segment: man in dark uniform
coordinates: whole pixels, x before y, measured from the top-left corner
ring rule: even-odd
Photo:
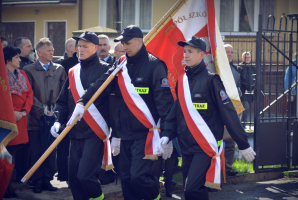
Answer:
[[[182,172],[183,176],[186,200],[209,199],[207,189],[204,185],[211,187],[220,187],[220,170],[217,185],[206,181],[206,174],[209,167],[212,163],[211,160],[219,156],[221,149],[216,156],[210,157],[206,149],[214,143],[214,149],[222,148],[221,139],[222,141],[225,124],[233,138],[237,143],[240,150],[240,155],[242,155],[249,161],[253,160],[255,153],[251,148],[248,143],[246,135],[241,125],[236,112],[231,101],[226,94],[223,84],[219,76],[207,70],[205,63],[203,60],[206,49],[206,45],[204,40],[194,36],[186,42],[182,41],[178,42],[178,45],[184,47],[184,58],[187,64],[185,68],[185,74],[181,75],[183,79],[179,78],[177,84],[177,98],[165,122],[165,131],[161,133],[162,137],[160,143],[162,146],[166,144],[177,135],[182,154]],[[188,110],[185,109],[183,102],[190,102],[188,109],[193,109],[188,118],[187,117]],[[196,123],[196,127],[190,125],[191,119]],[[198,135],[204,135],[205,141],[201,138],[197,140]],[[186,89],[190,94],[187,99],[186,93]],[[197,115],[202,117],[193,117]],[[205,136],[206,132],[210,134]]]
[[[116,77],[103,92],[108,94],[115,90],[117,108],[116,123],[116,130],[119,140],[115,134],[112,139],[112,152],[116,155],[121,151],[119,159],[119,166],[123,195],[125,200],[156,200],[160,199],[159,188],[159,180],[152,173],[154,166],[154,159],[157,159],[157,154],[151,156],[145,153],[146,140],[149,135],[157,129],[158,125],[152,125],[150,129],[141,122],[139,116],[131,108],[132,104],[127,103],[127,97],[131,95],[122,95],[124,85],[121,77],[125,77],[131,79],[130,85],[133,89],[127,91],[136,93],[137,102],[143,102],[142,107],[148,107],[148,113],[152,118],[151,124],[157,124],[160,118],[160,129],[163,133],[165,119],[173,103],[173,99],[167,78],[167,71],[165,63],[147,51],[143,41],[143,34],[139,27],[132,25],[125,27],[120,36],[113,40],[116,42],[121,41],[126,52],[126,59],[120,64],[124,66],[127,61],[126,67],[123,66],[123,71],[118,73]],[[85,104],[115,69],[121,60],[116,61],[111,69],[94,83],[81,98],[78,102],[77,106],[80,104]],[[73,116],[84,114],[78,110],[73,113]],[[156,146],[158,151],[161,150]],[[139,107],[134,108],[139,109]]]
[[[77,122],[77,123],[69,132],[70,139],[69,170],[69,183],[74,199],[77,200],[93,199],[100,200],[104,199],[104,195],[102,192],[100,183],[97,177],[101,166],[103,157],[104,143],[87,123],[89,122],[83,119]],[[107,71],[109,65],[98,60],[98,57],[96,52],[98,48],[98,39],[95,33],[87,31],[78,37],[74,37],[78,42],[80,64],[76,65],[75,67],[80,67],[80,75],[79,76],[84,90],[88,89],[96,80],[99,77]],[[71,78],[70,74],[57,100],[55,112],[57,113],[58,120],[51,129],[52,135],[57,137],[60,126],[60,124],[66,123],[74,109],[80,109],[77,107],[75,108],[76,103],[74,99],[73,88],[71,88]],[[106,101],[107,96],[103,95],[93,103],[102,116],[105,121],[109,124],[109,118],[108,101]]]
[[[245,72],[242,67],[233,65],[233,52],[234,54],[233,47],[229,44],[225,44],[224,46],[225,48],[229,63],[230,63],[231,70],[233,75],[240,99],[242,100],[242,97],[246,90],[246,85]],[[225,164],[226,172],[229,176],[233,176],[237,174],[239,172],[235,171],[232,171],[232,166],[234,161],[235,149],[235,141],[231,140],[229,141],[225,141]],[[238,116],[240,120],[242,117],[242,113],[241,112]]]

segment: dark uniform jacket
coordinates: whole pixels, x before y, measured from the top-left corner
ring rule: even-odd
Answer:
[[[230,65],[233,76],[237,87],[240,98],[242,99],[243,94],[244,94],[246,89],[246,85],[245,72],[242,67],[238,66],[235,66],[232,61],[230,64]]]
[[[198,111],[208,126],[218,142],[223,138],[224,126],[225,125],[231,135],[238,145],[241,150],[245,149],[249,147],[246,134],[241,125],[236,112],[230,99],[226,95],[224,86],[219,76],[207,70],[205,63],[203,60],[200,64],[192,68],[186,66],[185,70],[188,77],[191,96],[193,103],[207,103],[207,109],[198,109]],[[203,151],[194,138],[188,128],[179,102],[179,98],[177,98],[165,122],[165,130],[161,136],[167,136],[172,140],[177,135],[182,154],[194,154]]]
[[[84,90],[88,89],[98,78],[108,70],[109,65],[104,62],[99,61],[96,53],[92,55],[92,56],[85,60],[81,60],[81,67],[80,76],[81,80]],[[69,83],[69,79],[67,79],[59,96],[56,102],[56,106],[55,113],[57,117],[57,121],[58,121],[62,124],[66,123],[69,119],[76,105],[76,103],[73,98],[70,88]],[[83,139],[95,137],[98,137],[92,130],[88,125],[83,117],[74,127],[70,130],[69,135],[71,139]],[[109,114],[107,96],[101,95],[95,100],[94,104],[101,114],[105,120],[109,127]]]
[[[40,119],[44,114],[44,105],[49,102],[50,91],[53,90],[53,103],[57,99],[63,85],[66,80],[67,76],[62,66],[58,64],[51,62],[47,71],[43,68],[38,59],[36,62],[25,66],[23,70],[25,71],[29,81],[32,87],[32,90],[34,94],[33,99],[33,105],[30,112],[28,116],[28,130],[39,131],[39,127]]]
[[[106,62],[111,65],[113,65],[115,61],[115,57],[110,54],[109,53],[109,57],[107,61]]]
[[[21,62],[20,63],[20,68],[18,69],[22,70],[24,67],[25,66],[29,64],[35,63],[34,62],[25,57],[21,57],[20,55]]]
[[[62,60],[61,64],[64,68],[68,76],[68,73],[69,69],[76,65],[78,62],[79,64],[78,56],[77,58],[77,53],[75,52],[72,57],[64,59],[65,60]]]
[[[252,75],[255,74],[256,74],[256,66],[251,64],[251,63],[248,64],[244,62],[243,62],[239,64],[242,68],[244,72],[245,76],[246,85],[246,89],[248,92],[252,92],[250,91],[254,90],[254,85],[255,81],[253,79]],[[250,101],[249,94],[243,94],[242,101]]]
[[[162,85],[162,81],[167,77],[166,65],[161,60],[149,53],[143,44],[143,46],[140,51],[133,57],[128,57],[126,54],[127,60],[127,65],[128,73],[132,81],[132,84],[136,87],[140,87],[149,89],[148,94],[140,94],[141,98],[145,101],[156,123],[161,117],[161,131],[163,131],[164,123],[166,117],[173,103],[173,98],[170,90],[169,85]],[[146,139],[149,130],[140,122],[138,120],[129,109],[125,103],[118,85],[117,75],[116,77],[105,90],[109,94],[115,90],[116,102],[116,131],[118,136],[123,140],[131,140]],[[91,87],[87,91],[78,102],[83,102],[85,105],[91,97],[107,78],[114,70],[118,63],[118,60],[109,71],[105,74]]]

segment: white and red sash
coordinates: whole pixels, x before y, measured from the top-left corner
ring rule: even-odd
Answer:
[[[148,107],[144,101],[141,97],[137,92],[134,86],[131,82],[131,80],[127,70],[126,63],[127,65],[127,60],[122,57],[120,65],[122,65],[122,71],[118,75],[118,84],[122,95],[125,102],[129,109],[133,114],[145,127],[149,129],[146,141],[145,150],[145,155],[144,159],[148,159],[157,160],[161,153],[159,146],[160,133],[159,126],[159,122],[156,124],[152,115]]]
[[[91,105],[88,109],[84,114],[83,117],[86,122],[89,126],[100,139],[104,141],[104,155],[102,163],[102,168],[106,170],[109,170],[114,168],[112,162],[110,143],[109,139],[110,137],[110,133],[109,128],[105,120],[94,104],[91,104]],[[80,71],[81,67],[80,63],[79,63],[69,70],[69,83],[71,91],[72,94],[75,102],[77,102],[84,93],[85,92],[81,82],[80,75]]]
[[[221,168],[220,157],[223,147],[222,143],[218,151],[217,142],[213,134],[204,120],[194,106],[191,97],[189,86],[188,78],[185,72],[183,75],[179,76],[178,81],[179,82],[178,87],[178,96],[180,104],[185,120],[190,131],[196,141],[203,150],[208,156],[212,157],[210,166],[207,172],[206,177],[206,181],[205,186],[213,188],[220,189],[220,183],[221,179],[220,172]]]

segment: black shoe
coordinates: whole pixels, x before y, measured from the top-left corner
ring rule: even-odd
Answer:
[[[42,191],[42,187],[39,185],[37,185],[33,187],[33,192],[36,193],[41,193]]]
[[[110,183],[115,182],[115,180],[114,176],[108,176],[105,180],[101,181],[101,185],[106,185]]]
[[[166,191],[166,196],[168,197],[172,197],[172,191]]]
[[[7,190],[4,195],[4,198],[11,198],[12,196]]]
[[[234,176],[239,173],[236,171],[229,171],[225,173],[228,174],[230,176]]]
[[[53,187],[50,182],[46,182],[48,183],[44,183],[42,186],[43,191],[44,190],[51,191],[56,191],[59,189],[57,187]]]
[[[218,190],[214,188],[208,188],[208,192],[218,192]]]
[[[174,178],[172,178],[171,185],[175,186],[176,184],[176,180],[175,182]]]
[[[11,192],[11,197],[16,198],[18,197],[18,194],[14,192],[12,194]]]

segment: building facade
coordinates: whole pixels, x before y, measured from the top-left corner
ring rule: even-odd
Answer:
[[[7,36],[10,46],[17,37],[24,36],[29,37],[35,47],[39,39],[43,37],[48,37],[53,41],[55,50],[55,55],[62,55],[64,51],[64,44],[67,39],[73,36],[72,32],[99,26],[113,29],[119,32],[126,26],[130,24],[135,24],[139,26],[146,35],[151,29],[178,0],[30,0],[21,0],[17,1],[9,0],[2,0],[2,36]],[[233,45],[236,53],[234,59],[237,60],[241,53],[248,50],[255,51],[255,38],[258,27],[258,15],[263,14],[263,28],[267,22],[267,15],[276,15],[275,28],[279,28],[279,16],[286,15],[297,12],[298,0],[214,0],[217,21],[225,43],[229,43]],[[272,27],[273,23],[268,25]],[[254,59],[254,51],[252,57]],[[290,27],[290,22],[287,26]]]

